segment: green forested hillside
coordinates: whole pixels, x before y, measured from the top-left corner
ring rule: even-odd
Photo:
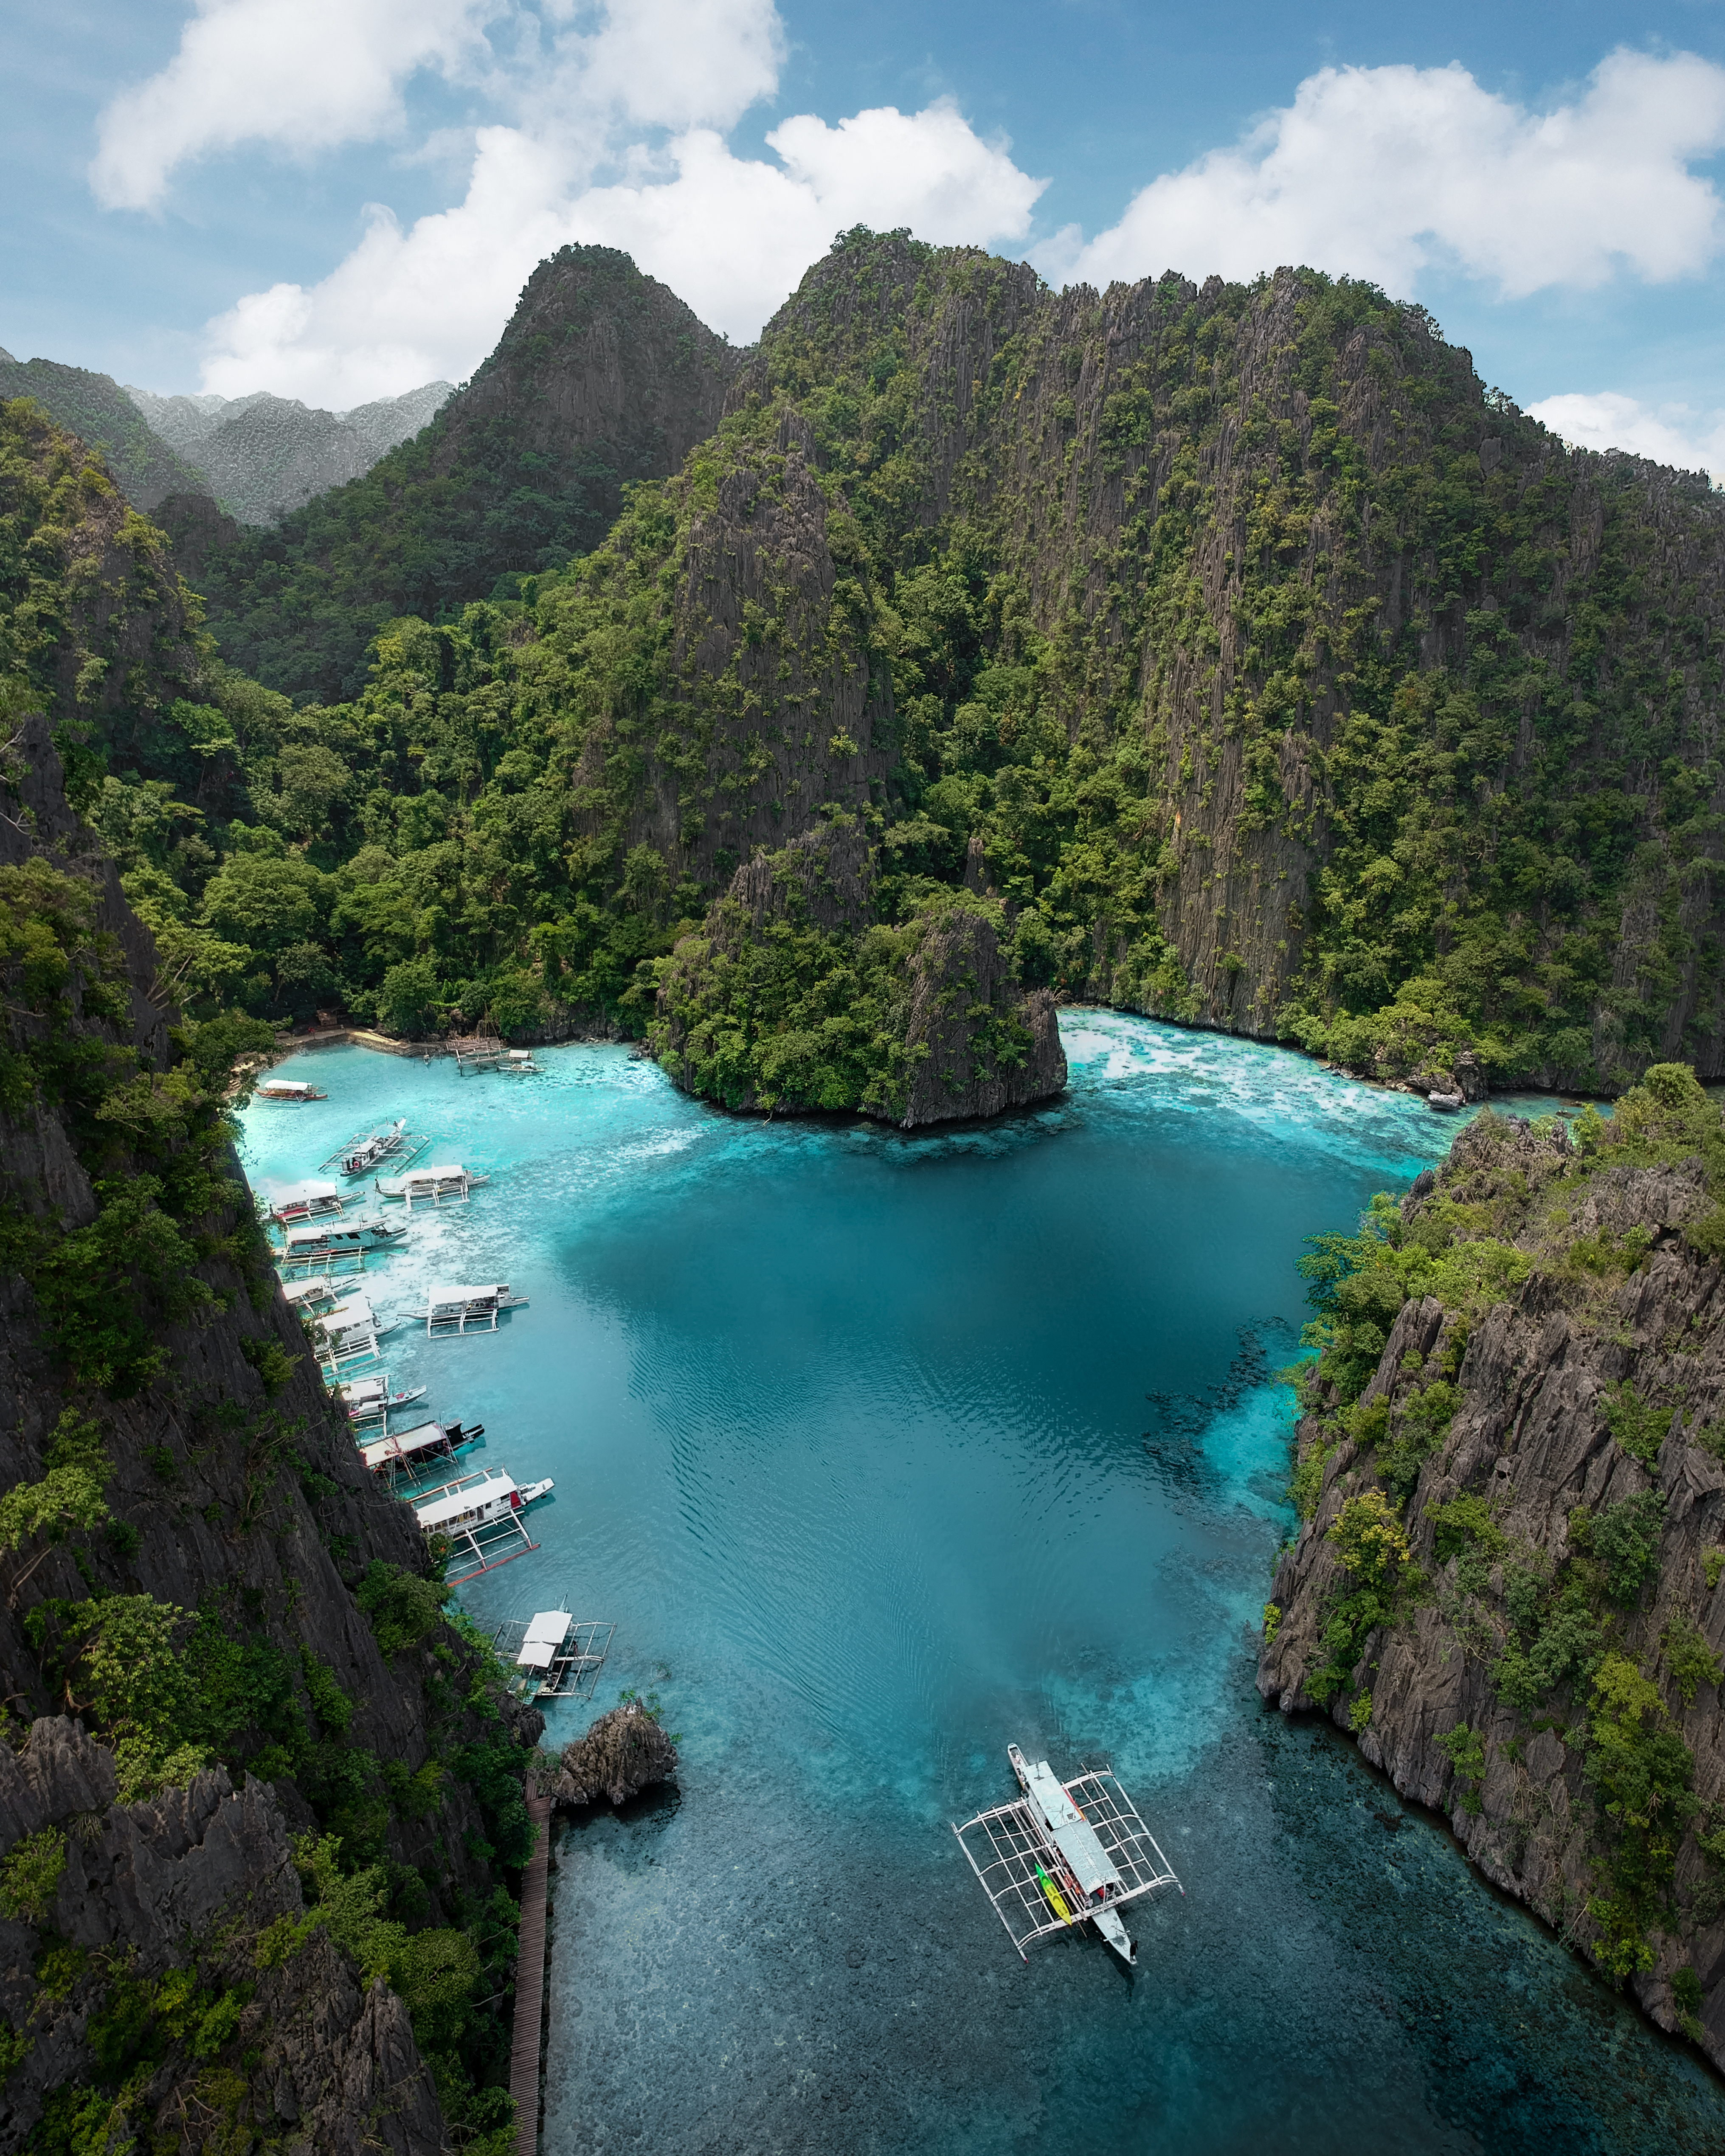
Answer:
[[[1050,295],[1022,264],[857,232],[812,270],[735,384],[728,417],[670,478],[637,488],[603,543],[440,619],[390,623],[354,696],[296,706],[210,664],[150,747],[113,754],[97,814],[189,993],[282,1016],[336,1004],[408,1033],[482,1019],[522,1034],[606,1015],[694,1057],[682,1075],[731,1096],[855,1103],[896,1050],[859,1040],[871,931],[930,918],[965,887],[1020,984],[1301,1042],[1378,1075],[1441,1078],[1469,1056],[1495,1081],[1614,1087],[1659,1055],[1724,1070],[1716,896],[1725,513],[1703,481],[1565,448],[1482,386],[1421,312],[1312,274]],[[869,916],[820,925],[793,905],[707,916],[741,867],[839,817],[865,835]]]
[[[367,646],[380,625],[404,613],[437,619],[518,576],[557,567],[598,545],[619,508],[627,483],[664,475],[715,425],[735,356],[683,303],[613,249],[567,246],[537,269],[498,348],[421,435],[393,450],[362,477],[320,496],[268,531],[234,531],[207,548],[200,585],[224,654],[249,675],[301,701],[356,695],[365,680]],[[163,515],[172,527],[182,506],[169,503]]]

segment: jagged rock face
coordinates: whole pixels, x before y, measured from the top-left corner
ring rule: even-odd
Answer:
[[[629,1701],[593,1722],[583,1737],[564,1748],[561,1769],[548,1791],[561,1804],[577,1807],[604,1800],[619,1805],[646,1789],[674,1779],[678,1762],[675,1743],[639,1701]]]
[[[985,912],[957,906],[930,920],[912,960],[906,1036],[913,1073],[901,1127],[912,1129],[965,1118],[989,1116],[1052,1097],[1064,1089],[1068,1075],[1053,997],[1045,988],[1023,992],[1002,944],[999,925]]]
[[[434,462],[439,471],[454,467],[469,430],[501,424],[521,448],[574,470],[584,462],[598,487],[592,506],[608,521],[620,506],[619,485],[629,480],[661,476],[678,468],[690,449],[713,431],[737,359],[730,348],[666,287],[638,270],[629,256],[604,247],[571,245],[542,263],[527,282],[499,345],[446,411]]]
[[[69,1406],[95,1419],[111,1471],[104,1495],[120,1534],[43,1540],[3,1560],[7,1594],[0,1608],[0,1688],[26,1719],[74,1704],[64,1676],[31,1636],[28,1620],[54,1601],[82,1605],[92,1593],[141,1596],[215,1619],[234,1642],[273,1650],[289,1673],[321,1665],[351,1706],[336,1740],[345,1753],[418,1773],[441,1748],[491,1739],[495,1726],[439,1688],[463,1658],[447,1635],[387,1660],[352,1589],[372,1559],[419,1573],[425,1553],[412,1515],[370,1479],[273,1274],[257,1296],[219,1238],[239,1229],[252,1204],[239,1163],[228,1154],[234,1195],[197,1273],[219,1300],[158,1332],[168,1368],[130,1398],[73,1389],[27,1277],[0,1274],[0,1488],[41,1480],[52,1433]],[[259,1924],[302,1906],[287,1837],[316,1821],[291,1780],[233,1786],[216,1771],[146,1805],[115,1806],[113,1758],[66,1722],[41,1719],[18,1758],[0,1740],[0,1834],[5,1846],[39,1823],[74,1825],[54,1922],[72,1943],[135,1949],[146,1972],[181,1966],[235,1893],[248,1898],[237,1954]],[[344,1958],[324,1938],[258,1981],[245,2036],[303,2154],[359,2145],[368,2130],[404,2154],[441,2148],[442,2123],[401,2002],[379,1986],[365,1994]],[[44,722],[27,721],[5,773],[0,865],[40,863],[85,881],[122,959],[128,1009],[105,1018],[73,1011],[67,1025],[82,1049],[131,1049],[147,1071],[167,1069],[172,1009],[160,988],[152,942],[125,901],[113,865],[69,811]],[[446,1774],[429,1815],[392,1814],[380,1829],[386,1856],[425,1882],[421,1920],[448,1922],[492,1892],[480,1809],[467,1784]],[[74,1231],[98,1217],[97,1196],[60,1111],[39,1101],[0,1117],[0,1195],[13,1219]],[[22,2132],[23,2096],[88,2077],[84,2014],[78,1991],[7,2093]],[[171,2147],[201,2147],[195,2107],[159,2122]],[[8,1969],[29,1969],[20,1928],[1,1927]],[[292,1364],[272,1395],[259,1372],[272,1348]],[[531,1743],[543,1723],[511,1704],[513,1734]]]
[[[1600,1892],[1593,1791],[1583,1778],[1585,1696],[1525,1712],[1502,1697],[1492,1674],[1503,1644],[1503,1563],[1491,1573],[1486,1614],[1458,1589],[1459,1557],[1439,1563],[1430,1507],[1467,1494],[1486,1500],[1514,1563],[1561,1563],[1579,1506],[1593,1516],[1650,1491],[1666,1500],[1655,1578],[1610,1636],[1644,1670],[1657,1669],[1668,1625],[1695,1620],[1714,1653],[1725,1648],[1725,1573],[1707,1585],[1707,1553],[1725,1548],[1725,1466],[1693,1440],[1725,1412],[1725,1275],[1717,1261],[1697,1256],[1677,1231],[1706,1205],[1697,1162],[1671,1168],[1604,1169],[1577,1193],[1569,1226],[1577,1235],[1646,1231],[1652,1254],[1593,1318],[1563,1309],[1550,1276],[1537,1271],[1513,1301],[1497,1303],[1471,1334],[1456,1379],[1461,1402],[1445,1439],[1425,1462],[1404,1515],[1414,1558],[1435,1578],[1435,1590],[1391,1627],[1372,1633],[1329,1712],[1344,1729],[1363,1686],[1370,1691],[1369,1723],[1358,1734],[1361,1752],[1405,1794],[1444,1812],[1472,1859],[1491,1879],[1584,1944],[1598,1936],[1587,1902]],[[1329,1533],[1348,1498],[1373,1482],[1369,1459],[1346,1440],[1324,1461],[1322,1500],[1279,1564],[1271,1596],[1282,1615],[1258,1663],[1260,1694],[1287,1712],[1314,1707],[1304,1685],[1323,1662],[1327,1613],[1351,1585]],[[1675,1882],[1679,1907],[1707,1910],[1709,1866],[1695,1835],[1725,1795],[1725,1706],[1718,1686],[1702,1681],[1687,1703],[1665,1678],[1666,1703],[1693,1757],[1699,1815],[1681,1838]],[[1671,1976],[1686,1962],[1701,1979],[1705,2048],[1725,2066],[1725,1911],[1674,1937],[1656,1933],[1655,1967],[1630,1979],[1640,2002],[1668,2029],[1676,2025]],[[1362,1403],[1406,1404],[1458,1322],[1435,1297],[1404,1305]],[[1684,1401],[1651,1466],[1616,1443],[1602,1406],[1626,1379],[1641,1399]],[[1492,1157],[1492,1175],[1547,1186],[1574,1165],[1567,1147],[1525,1130]],[[1464,1723],[1483,1735],[1486,1771],[1475,1790],[1436,1741]],[[1416,1222],[1435,1180],[1428,1172],[1404,1202],[1404,1218]],[[1478,1154],[1467,1132],[1451,1157],[1464,1170]]]
[[[198,1977],[207,1989],[244,1985],[252,1994],[234,2030],[248,2058],[243,2093],[224,2087],[216,2110],[201,2060],[177,2045],[134,2107],[154,2120],[159,2148],[189,2153],[209,2146],[206,2133],[222,2112],[277,2125],[285,2156],[379,2145],[403,2156],[432,2156],[443,2147],[442,2123],[431,2074],[418,2056],[404,2005],[380,1982],[364,1990],[325,1933],[317,1930],[275,1968],[257,1968],[258,1935],[276,1920],[302,1918],[305,1905],[282,1810],[267,1786],[249,1779],[237,1791],[220,1768],[146,1804],[116,1804],[113,1758],[73,1720],[38,1719],[21,1753],[0,1746],[0,1839],[9,1850],[23,1836],[55,1831],[64,1837],[64,1868],[43,1922],[62,1952],[85,1958],[68,1979],[44,1991],[32,1970],[44,1932],[28,1922],[0,1920],[0,2012],[34,2041],[0,2092],[0,2149],[20,2148],[41,2116],[45,2094],[83,2077],[89,2019],[100,2007],[111,1967],[146,1984],[183,1965],[188,1941],[199,1943]]]
[[[1301,980],[1321,872],[1339,844],[1334,762],[1355,693],[1348,651],[1360,623],[1372,623],[1373,651],[1416,651],[1416,665],[1466,683],[1489,623],[1504,624],[1506,661],[1533,690],[1561,680],[1595,702],[1628,653],[1599,649],[1589,615],[1604,561],[1632,553],[1642,580],[1630,623],[1671,690],[1671,754],[1701,772],[1708,767],[1715,690],[1678,619],[1715,618],[1725,605],[1725,551],[1718,510],[1675,472],[1575,452],[1480,396],[1468,353],[1443,345],[1416,311],[1393,341],[1374,328],[1348,341],[1321,398],[1308,387],[1304,331],[1312,295],[1294,271],[1278,271],[1235,321],[1219,279],[1047,290],[1029,268],[958,249],[929,257],[873,241],[861,275],[848,247],[818,263],[762,335],[761,362],[737,388],[798,387],[874,348],[914,377],[923,528],[961,517],[994,532],[1040,631],[1058,641],[1075,619],[1091,629],[1090,668],[1065,713],[1071,738],[1140,728],[1152,768],[1142,837],[1161,927],[1192,985],[1169,1014],[1274,1039],[1276,1014]],[[1686,864],[1682,800],[1651,790],[1620,808],[1645,844],[1633,878],[1609,901],[1619,921],[1612,988],[1594,1013],[1594,1064],[1625,1075],[1679,1052],[1705,1075],[1725,1075],[1725,983],[1709,957],[1724,924],[1711,869]],[[1541,504],[1538,567],[1489,553],[1475,586],[1389,513],[1360,528],[1351,489],[1322,481],[1295,506],[1287,473],[1320,468],[1341,444],[1370,474],[1467,462],[1507,506]],[[1512,793],[1554,757],[1578,805],[1588,798],[1594,757],[1635,767],[1638,752],[1614,721],[1579,751],[1548,740],[1555,720],[1529,706],[1490,750],[1496,785]],[[1099,932],[1081,992],[1102,1001],[1136,1000],[1124,952]],[[1296,565],[1278,606],[1307,629],[1284,638],[1246,572],[1267,552]],[[1181,591],[1155,590],[1158,554],[1194,538]],[[1640,1002],[1659,1013],[1656,1040],[1625,1040],[1620,1010]],[[1536,910],[1524,923],[1534,942],[1557,952],[1563,935]],[[1711,814],[1725,806],[1718,780],[1707,778]]]
[[[31,538],[26,560],[39,559],[60,576],[71,598],[64,619],[33,608],[28,583],[14,570],[0,589],[0,661],[28,675],[47,697],[56,724],[100,742],[116,767],[150,762],[161,733],[162,710],[177,696],[196,701],[203,665],[193,607],[162,535],[136,515],[97,456],[19,403],[4,408],[8,444],[23,469],[0,480],[0,516],[17,521]]]

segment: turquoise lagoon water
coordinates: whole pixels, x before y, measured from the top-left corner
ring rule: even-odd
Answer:
[[[370,1275],[377,1307],[403,1312],[429,1281],[507,1279],[531,1298],[497,1333],[430,1344],[408,1326],[389,1343],[392,1379],[427,1383],[434,1410],[486,1424],[485,1460],[557,1486],[532,1520],[542,1548],[462,1590],[475,1616],[493,1621],[557,1601],[619,1625],[598,1704],[628,1684],[656,1691],[682,1747],[678,1791],[565,1827],[557,1844],[544,2146],[548,2151],[1219,2152],[1716,2149],[1725,2145],[1725,2093],[1524,1914],[1474,1878],[1440,1823],[1409,1809],[1330,1732],[1259,1707],[1251,1644],[1286,1512],[1287,1396],[1271,1382],[1304,1316],[1294,1261],[1307,1232],[1351,1224],[1373,1190],[1401,1188],[1454,1134],[1419,1103],[1327,1075],[1302,1057],[1102,1013],[1064,1014],[1073,1083],[1060,1103],[1003,1123],[915,1140],[868,1125],[737,1121],[680,1097],[653,1065],[605,1046],[541,1051],[541,1077],[480,1076],[343,1047],[284,1065],[327,1086],[327,1104],[246,1111],[247,1167],[261,1188],[305,1174],[350,1132],[398,1113],[493,1181],[465,1209],[414,1214],[410,1244]],[[1018,1958],[963,1858],[948,1824],[1014,1794],[1005,1744],[1062,1766],[1111,1758],[1187,1888],[1132,1913],[1138,1971],[1077,1936]],[[553,1707],[547,1743],[580,1733],[591,1707]]]

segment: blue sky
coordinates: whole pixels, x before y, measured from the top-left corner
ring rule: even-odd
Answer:
[[[1053,281],[1185,271],[1244,275],[1290,258],[1365,275],[1428,305],[1487,377],[1572,434],[1725,471],[1720,151],[1725,148],[1725,4],[1279,8],[1243,0],[1201,8],[1102,0],[813,6],[787,0],[13,0],[0,28],[8,121],[0,153],[6,199],[0,346],[90,366],[157,389],[270,388],[341,408],[439,374],[459,379],[488,351],[533,259],[571,236],[626,245],[716,326],[745,340],[838,225],[861,218],[1028,256]]]

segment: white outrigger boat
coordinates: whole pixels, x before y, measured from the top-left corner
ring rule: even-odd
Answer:
[[[515,1293],[507,1283],[438,1286],[428,1290],[426,1306],[408,1314],[415,1322],[424,1321],[428,1337],[439,1337],[482,1329],[496,1331],[501,1313],[526,1306],[528,1297]]]
[[[1110,1767],[1086,1768],[1063,1784],[1045,1760],[1031,1764],[1014,1743],[1007,1750],[1023,1794],[1017,1801],[985,1811],[952,1830],[1022,1958],[1032,1940],[1089,1922],[1129,1967],[1136,1964],[1137,1948],[1121,1920],[1120,1909],[1168,1886],[1184,1889]]]
[[[357,1431],[374,1422],[382,1430],[390,1413],[415,1404],[424,1398],[427,1386],[391,1391],[386,1373],[380,1373],[342,1382],[336,1389]]]
[[[313,1178],[289,1186],[280,1191],[267,1209],[266,1218],[284,1228],[311,1220],[341,1216],[345,1202],[334,1183]]]
[[[454,1584],[471,1578],[539,1547],[529,1537],[522,1515],[528,1496],[506,1469],[490,1467],[415,1495],[410,1501],[418,1524],[429,1542],[447,1542],[450,1566],[444,1577]]]
[[[393,1229],[376,1222],[335,1226],[314,1223],[285,1229],[285,1247],[277,1262],[285,1269],[348,1263],[362,1271],[367,1254],[387,1251],[399,1246],[407,1234],[406,1225]]]
[[[307,1081],[269,1079],[259,1081],[254,1089],[255,1097],[262,1101],[296,1103],[325,1101],[328,1096]]]
[[[414,1202],[439,1204],[447,1199],[467,1203],[472,1188],[489,1183],[488,1175],[473,1173],[460,1163],[424,1166],[403,1174],[375,1179],[374,1187],[380,1196],[388,1200],[403,1202],[410,1211]]]
[[[327,1378],[334,1378],[345,1366],[376,1358],[380,1355],[379,1340],[393,1328],[394,1320],[380,1323],[366,1296],[355,1294],[314,1316],[312,1322],[315,1348]]]
[[[430,1144],[429,1137],[416,1136],[408,1132],[406,1117],[356,1135],[320,1165],[326,1170],[338,1164],[344,1177],[357,1178],[370,1173],[387,1160],[396,1160],[404,1166]]]
[[[526,1702],[591,1694],[615,1634],[616,1624],[603,1620],[575,1620],[568,1609],[558,1608],[506,1620],[494,1632],[493,1645],[501,1659],[514,1662],[519,1675],[511,1681],[510,1689]]]

